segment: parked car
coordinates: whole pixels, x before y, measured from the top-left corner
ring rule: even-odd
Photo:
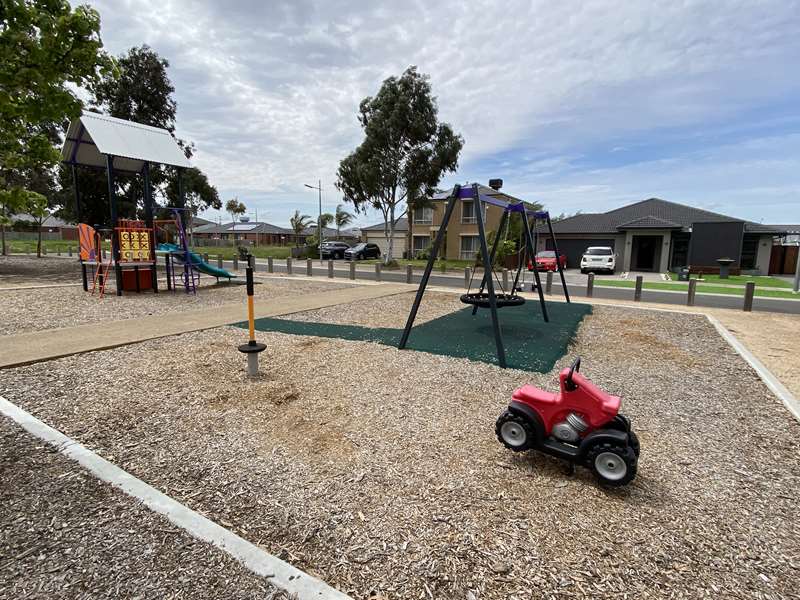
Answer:
[[[589,247],[582,256],[580,265],[581,273],[586,273],[590,271],[602,271],[612,273],[615,271],[615,267],[616,255],[612,247]]]
[[[380,257],[381,253],[379,246],[373,243],[364,243],[362,242],[345,251],[344,256],[346,260],[360,260]]]
[[[349,244],[339,241],[327,241],[322,243],[321,250],[322,258],[337,259],[344,258],[345,253],[349,248]]]
[[[535,257],[537,270],[542,271],[552,271],[554,272],[558,270],[558,266],[556,260],[556,255],[554,251],[542,251],[537,253]],[[559,262],[562,269],[565,269],[567,264],[567,259],[566,255],[562,254],[559,257]]]

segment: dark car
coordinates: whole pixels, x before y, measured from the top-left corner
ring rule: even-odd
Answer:
[[[322,258],[337,259],[344,258],[345,253],[349,248],[349,244],[339,241],[328,241],[322,243],[321,248]]]
[[[344,255],[346,260],[358,260],[374,258],[379,258],[381,254],[379,246],[373,243],[364,243],[362,242],[345,251]]]

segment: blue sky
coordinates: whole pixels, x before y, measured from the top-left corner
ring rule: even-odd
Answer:
[[[415,2],[275,1],[95,0],[91,2],[101,13],[105,46],[115,54],[145,42],[169,60],[178,104],[178,135],[197,144],[195,160],[226,199],[237,195],[258,218],[284,226],[295,209],[316,215],[317,193],[302,186],[323,179],[323,210],[332,211],[342,198],[333,186],[337,165],[362,139],[356,116],[359,100],[378,91],[381,81],[413,64],[430,76],[441,116],[466,138],[459,171],[443,180],[442,185],[501,177],[509,194],[542,202],[552,213],[599,212],[653,196],[766,223],[800,223],[800,1],[652,2]],[[359,217],[362,225],[379,222],[377,213]]]

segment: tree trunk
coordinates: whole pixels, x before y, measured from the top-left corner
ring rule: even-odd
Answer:
[[[394,206],[392,206],[389,213],[389,217],[386,225],[385,234],[388,230],[387,246],[387,250],[384,262],[385,266],[392,262],[393,258],[394,234],[395,223],[394,220]]]

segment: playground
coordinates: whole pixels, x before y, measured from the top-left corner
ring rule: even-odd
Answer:
[[[237,345],[246,339],[246,330],[231,326],[177,335],[2,371],[1,395],[184,504],[353,597],[509,598],[539,595],[643,596],[677,590],[692,596],[713,589],[721,596],[790,595],[798,513],[794,492],[800,472],[797,456],[800,427],[702,316],[599,306],[583,317],[568,350],[547,373],[499,368],[494,364],[356,340],[260,331],[257,338],[266,344],[258,379],[248,379]],[[552,390],[555,373],[579,353],[586,373],[599,385],[621,396],[644,447],[638,478],[624,489],[604,489],[583,469],[570,475],[562,462],[537,453],[511,454],[495,440],[491,426],[514,389],[527,382]],[[299,322],[402,328],[415,297],[407,292],[285,315],[283,319]],[[419,309],[416,328],[464,309],[456,294],[430,290]]]
[[[798,545],[796,488],[800,475],[800,424],[706,315],[571,301],[560,265],[554,293],[546,295],[534,267],[535,292],[527,294],[517,282],[542,235],[558,250],[548,212],[505,202],[499,232],[512,216],[524,223],[518,249],[520,266],[510,279],[489,267],[457,294],[429,284],[448,220],[460,202],[497,203],[477,186],[454,185],[419,286],[221,269],[189,249],[180,205],[155,218],[147,176],[150,159],[175,168],[179,183],[185,160],[172,138],[144,128],[152,155],[144,157],[111,143],[121,124],[91,116],[71,125],[63,156],[74,172],[77,213],[81,214],[78,166],[106,167],[109,183],[109,225],[82,223],[79,257],[43,260],[40,277],[27,257],[4,258],[0,397],[70,439],[57,445],[65,452],[77,445],[161,495],[154,510],[171,503],[246,543],[251,553],[268,553],[278,571],[292,565],[357,599],[423,598],[634,597],[660,596],[779,597],[793,595]],[[495,437],[495,423],[524,385],[542,388],[531,397],[553,407],[564,394],[596,389],[598,406],[615,414],[593,431],[597,461],[564,460],[569,444],[553,432],[534,452],[512,452]],[[272,577],[290,592],[296,576],[245,577],[218,551],[234,552],[223,542],[203,555],[171,516],[174,547],[151,537],[166,524],[142,519],[142,533],[130,524],[132,548],[148,544],[155,564],[173,565],[175,545],[225,569],[232,598],[274,592]],[[61,547],[33,545],[27,534],[50,526],[16,528],[10,543],[15,575],[0,569],[0,588],[20,593],[43,582],[37,564],[69,573]],[[118,219],[113,181],[117,169],[142,175],[144,219]],[[1,446],[1,458],[23,490],[37,485],[18,450],[35,442],[15,426],[0,431],[13,444]],[[624,456],[636,478],[617,488],[593,476],[612,456]],[[482,265],[495,265],[499,234],[490,245],[480,208],[475,211]],[[29,511],[16,489],[6,488],[5,520],[22,523]],[[117,495],[104,501],[133,522],[131,499]],[[558,431],[579,434],[589,425],[572,412]],[[80,583],[98,594],[106,584],[98,577]],[[78,509],[51,505],[70,524]],[[117,584],[135,590],[137,582],[115,572]],[[72,478],[84,472],[53,464]],[[206,578],[209,588],[221,586],[219,577]],[[629,422],[616,413],[620,397]]]

